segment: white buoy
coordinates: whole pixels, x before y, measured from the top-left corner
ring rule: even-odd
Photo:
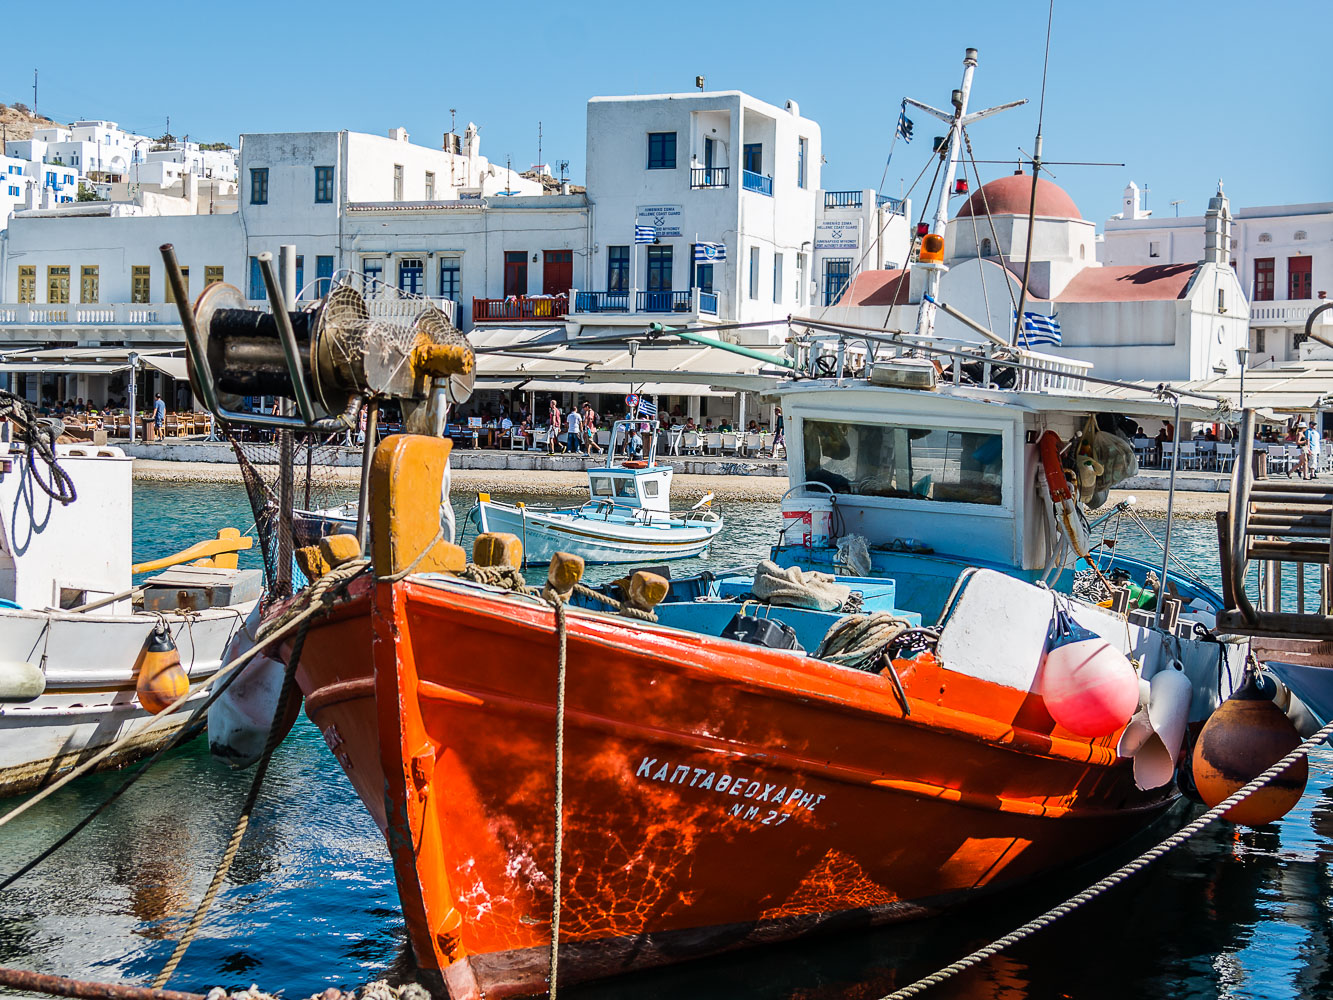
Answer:
[[[26,661],[0,661],[0,702],[9,703],[23,703],[33,701],[45,692],[45,675],[39,667]]]
[[[1172,780],[1188,720],[1192,693],[1192,684],[1183,671],[1171,665],[1153,675],[1149,683],[1149,695],[1147,701],[1134,716],[1122,735],[1117,747],[1118,756],[1132,758],[1135,783],[1142,791],[1162,787]]]
[[[207,726],[209,749],[212,754],[239,769],[250,767],[262,757],[281,695],[285,672],[285,665],[259,653],[244,665],[236,677],[209,708]],[[223,664],[230,662],[250,649],[255,643],[250,637],[258,632],[260,624],[259,604],[255,605],[244,626],[230,641],[222,657]]]

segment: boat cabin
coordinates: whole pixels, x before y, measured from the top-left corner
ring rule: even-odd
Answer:
[[[57,460],[73,481],[79,498],[63,506],[36,486],[26,452],[8,443],[0,443],[0,582],[0,604],[26,609],[71,608],[127,590],[131,584],[132,494],[132,459],[116,447],[57,444]],[[44,481],[48,473],[40,460],[37,464]],[[128,607],[128,602],[118,602],[110,611]]]
[[[670,490],[674,467],[656,464],[657,435],[654,422],[645,420],[617,420],[613,426],[606,466],[588,469],[590,502],[661,512],[670,511]]]
[[[943,604],[961,565],[988,567],[1029,580],[1046,579],[1075,563],[1040,485],[1042,466],[1037,443],[1044,431],[1054,431],[1064,444],[1081,434],[1113,432],[1129,413],[1135,418],[1175,419],[1174,405],[1149,398],[1132,400],[1080,391],[1034,391],[985,389],[944,383],[927,390],[878,385],[867,379],[804,380],[783,387],[779,395],[788,424],[789,496],[783,501],[784,534],[773,556],[781,565],[838,566],[837,539],[854,534],[865,537],[876,573],[902,571],[904,556],[931,553],[931,560],[912,559],[910,574],[918,578],[933,563],[940,575],[904,603],[928,611]],[[1203,419],[1199,407],[1181,406],[1181,419]]]

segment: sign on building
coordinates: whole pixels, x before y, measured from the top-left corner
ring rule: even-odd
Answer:
[[[661,239],[682,237],[682,205],[652,205],[637,207],[636,226],[651,226],[655,228],[657,238]]]
[[[819,222],[816,227],[814,250],[855,250],[860,248],[860,231],[859,220],[846,220],[844,221],[829,221]]]

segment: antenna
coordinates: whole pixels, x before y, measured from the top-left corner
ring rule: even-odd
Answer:
[[[34,72],[33,95],[33,105],[32,112],[34,117],[38,117],[38,103],[37,99],[38,93],[38,71],[35,67]]]
[[[702,74],[695,77],[695,87],[701,91],[705,89],[705,78]]]
[[[1146,212],[1148,209],[1148,197],[1150,190],[1150,188],[1146,183],[1143,189],[1144,199],[1144,203],[1143,207]]]
[[[558,168],[560,171],[560,179],[561,183],[564,183],[566,179],[570,161],[566,159],[558,160]]]
[[[1171,206],[1175,209],[1175,217],[1179,217],[1179,207],[1181,203],[1182,205],[1182,200],[1175,200],[1170,202]]]
[[[1050,0],[1049,6],[1037,131],[1031,160],[1033,168],[1032,183],[1027,224],[1027,236],[1022,279],[1018,303],[1014,309],[1014,326],[1011,343],[1017,347],[1024,327],[1025,308],[1031,271],[1031,261],[1038,180],[1042,169],[1042,128],[1044,117],[1044,103],[1049,63],[1049,54],[1053,16],[1054,0]]]
[[[538,150],[537,163],[539,168],[543,164],[542,153],[542,140],[543,136],[542,127],[542,123],[539,119],[538,126]]]

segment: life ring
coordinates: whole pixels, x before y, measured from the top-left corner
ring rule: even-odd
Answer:
[[[648,463],[644,461],[627,461],[622,463],[622,467],[628,469],[643,469],[648,467]]]
[[[1054,431],[1046,430],[1038,441],[1038,449],[1051,498],[1056,507],[1065,500],[1072,499],[1072,494],[1059,458],[1059,437]]]

